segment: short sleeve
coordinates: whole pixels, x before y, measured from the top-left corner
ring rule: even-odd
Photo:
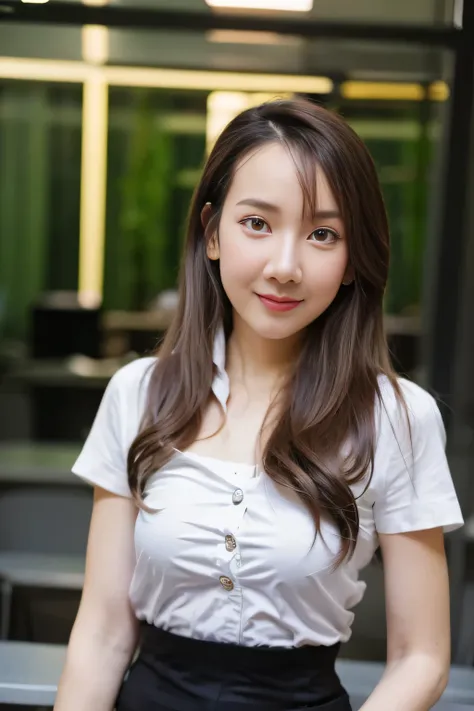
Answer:
[[[440,412],[434,399],[425,391],[416,385],[407,381],[401,381],[402,391],[406,402],[410,426],[403,408],[397,403],[393,393],[383,404],[381,411],[381,425],[374,463],[374,476],[377,480],[375,500],[373,509],[376,529],[380,533],[392,534],[443,527],[446,533],[463,526],[463,518],[450,471],[445,451],[446,435]]]
[[[107,386],[88,436],[80,454],[72,468],[72,472],[94,486],[100,487],[119,496],[132,497],[128,483],[127,460],[129,447],[138,433],[144,404],[143,390],[144,376],[152,358],[144,358],[124,366],[112,377]]]

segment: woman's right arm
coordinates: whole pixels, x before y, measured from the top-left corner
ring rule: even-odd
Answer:
[[[87,551],[85,581],[80,605],[69,643],[64,670],[60,682],[54,711],[112,711],[125,673],[137,646],[138,638],[138,623],[129,601],[129,588],[135,564],[134,539],[134,528],[138,509],[131,499],[115,495],[96,487]]]

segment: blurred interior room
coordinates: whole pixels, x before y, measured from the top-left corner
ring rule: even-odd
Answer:
[[[1,636],[4,640],[49,645],[66,645],[80,598],[92,492],[71,477],[69,470],[88,432],[107,383],[119,366],[154,349],[166,330],[176,305],[176,283],[188,206],[205,157],[221,129],[242,109],[275,97],[303,95],[341,113],[368,145],[377,166],[389,215],[392,241],[391,273],[385,303],[386,328],[396,369],[437,396],[448,432],[448,457],[468,525],[446,539],[452,587],[454,682],[447,691],[455,709],[474,708],[474,538],[473,471],[474,378],[474,1],[462,0],[100,0],[0,1],[0,528]],[[382,563],[374,562],[364,574],[370,584],[342,658],[380,668],[386,645]],[[34,705],[26,692],[3,702],[48,707],[47,695]],[[362,676],[357,694],[366,694]]]

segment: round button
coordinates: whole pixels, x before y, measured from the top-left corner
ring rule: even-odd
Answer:
[[[229,591],[233,590],[234,586],[233,582],[232,581],[229,577],[225,576],[221,576],[219,579],[220,583],[225,590]]]
[[[226,549],[228,552],[232,552],[236,548],[237,544],[235,539],[233,535],[226,535],[225,540],[225,545]]]
[[[234,505],[238,505],[239,504],[243,501],[244,495],[243,491],[240,489],[236,489],[233,494],[232,497],[232,501]]]

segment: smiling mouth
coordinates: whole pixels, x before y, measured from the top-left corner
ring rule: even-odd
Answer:
[[[282,312],[291,310],[299,306],[302,302],[302,300],[297,300],[286,297],[279,297],[271,295],[256,294],[264,306],[273,311],[278,311]]]

